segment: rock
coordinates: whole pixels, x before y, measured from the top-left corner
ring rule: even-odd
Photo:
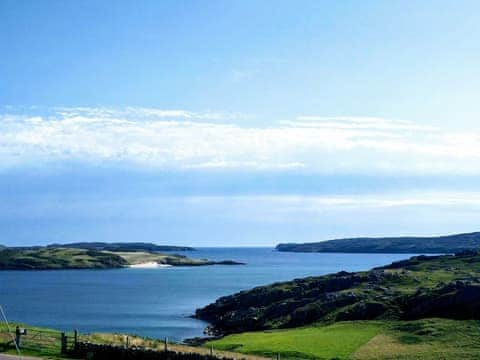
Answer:
[[[338,313],[336,317],[336,321],[361,320],[374,319],[380,316],[387,311],[388,308],[385,304],[377,302],[360,302],[347,309]]]

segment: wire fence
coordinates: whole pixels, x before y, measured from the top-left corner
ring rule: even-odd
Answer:
[[[75,347],[73,334],[67,334],[52,330],[33,328],[26,328],[19,326],[0,326],[0,352],[15,353],[20,353],[24,355],[38,355],[44,357],[52,357],[57,358],[62,356],[62,353],[66,353]]]
[[[64,357],[68,358],[97,359],[114,359],[121,358],[125,360],[145,359],[158,360],[175,360],[179,359],[188,360],[212,360],[216,359],[235,360],[264,360],[267,358],[224,351],[218,351],[211,348],[187,346],[173,343],[169,343],[167,339],[159,340],[116,334],[81,334],[76,331],[66,333],[42,328],[26,328],[11,324],[9,328],[4,324],[0,324],[0,352],[15,353],[17,345],[23,355],[33,355],[42,357],[59,359]]]

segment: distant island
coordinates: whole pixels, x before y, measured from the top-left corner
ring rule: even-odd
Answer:
[[[92,242],[76,242],[78,243],[60,244],[53,244],[46,246],[49,247],[76,248],[97,250],[100,251],[135,251],[158,252],[183,251],[194,251],[195,249],[191,247],[184,246],[162,245],[157,245],[152,243],[138,242],[120,243]]]
[[[456,319],[480,319],[480,251],[467,251],[456,255],[427,256],[423,255],[400,261],[368,271],[351,273],[342,271],[335,274],[301,279],[259,287],[220,298],[215,302],[196,311],[195,317],[211,323],[208,333],[218,335],[270,329],[301,327],[313,323],[329,323],[343,321],[380,319],[387,320],[409,320],[436,317]]]
[[[75,248],[102,251],[129,251],[163,252],[180,251],[194,251],[195,248],[185,246],[163,245],[159,245],[151,243],[139,242],[132,242],[124,243],[116,242],[112,243],[102,242],[78,242],[74,243],[61,244],[57,243],[51,244],[44,246],[21,246],[9,247],[13,249],[31,250],[45,248]],[[0,245],[0,249],[7,247]]]
[[[178,254],[166,254],[156,251],[142,251],[147,248],[151,249],[152,244],[134,243],[117,244],[97,243],[77,243],[74,248],[73,244],[65,245],[54,245],[31,247],[0,247],[0,270],[44,270],[67,269],[109,269],[131,267],[189,266],[224,265],[239,265],[244,264],[233,260],[215,261],[204,259],[194,259]],[[161,245],[155,248],[162,248]]]
[[[429,254],[454,253],[471,249],[480,249],[480,232],[468,233],[442,236],[428,237],[406,237],[352,238],[331,240],[319,242],[298,244],[293,243],[278,244],[275,250],[289,252],[322,252],[353,253],[408,253],[413,254],[418,253]]]

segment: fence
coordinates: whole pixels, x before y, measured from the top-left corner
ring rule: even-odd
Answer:
[[[234,360],[230,358],[220,357],[212,355],[205,355],[194,353],[181,353],[167,350],[165,351],[157,351],[149,349],[139,348],[134,347],[128,348],[112,345],[104,345],[79,342],[71,355],[75,357],[91,360],[172,360]]]
[[[22,354],[56,358],[62,357],[95,360],[106,360],[110,359],[121,360],[264,360],[265,358],[240,354],[236,353],[216,351],[212,348],[193,347],[176,344],[170,344],[167,339],[162,340],[146,339],[134,336],[126,336],[118,334],[81,334],[76,331],[65,333],[47,329],[11,327],[13,334],[9,333],[6,327],[0,327],[0,352],[15,352],[15,341],[19,346]]]
[[[22,328],[18,326],[9,329],[5,327],[0,329],[0,352],[6,352],[17,349],[16,347],[20,348],[21,352],[25,354],[38,354],[44,356],[57,356],[61,353],[62,347],[62,333],[52,330],[33,328]],[[63,342],[66,350],[74,347],[73,337],[64,336]]]

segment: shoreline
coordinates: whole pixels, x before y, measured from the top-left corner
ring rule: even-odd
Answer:
[[[169,264],[160,264],[156,262],[146,262],[144,263],[132,264],[127,267],[130,268],[144,269],[148,268],[168,268],[173,266]]]

